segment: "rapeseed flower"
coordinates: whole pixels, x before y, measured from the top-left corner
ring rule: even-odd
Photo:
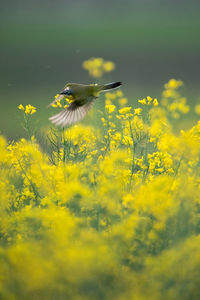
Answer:
[[[200,115],[200,104],[197,104],[195,107],[195,113],[198,115]]]
[[[105,107],[106,111],[110,114],[114,112],[116,107],[116,106],[111,104],[107,104]]]
[[[139,103],[143,105],[145,105],[147,103],[145,98],[141,99],[143,100],[138,100],[138,104]]]
[[[158,101],[156,97],[153,101],[153,106],[158,106]]]
[[[88,71],[90,75],[91,76],[95,78],[99,78],[106,72],[110,72],[114,70],[115,68],[115,64],[111,61],[106,61],[102,58],[92,58],[83,62],[83,68],[87,70],[89,70]]]
[[[149,106],[150,105],[153,99],[151,98],[153,97],[147,96],[147,101]]]
[[[31,115],[35,113],[36,112],[36,108],[33,106],[29,104],[30,105],[26,105],[25,110],[25,114],[27,115],[31,114]]]
[[[130,112],[132,108],[133,107],[123,107],[125,108],[121,108],[119,111],[120,114],[125,114],[130,113]]]
[[[24,107],[21,103],[18,107],[20,110],[24,111]]]
[[[125,106],[127,104],[128,100],[127,98],[119,98],[118,103],[119,101],[120,106]]]
[[[18,109],[19,109],[25,112],[26,115],[31,115],[35,113],[36,111],[36,107],[33,106],[29,104],[24,107],[21,103],[18,107]]]
[[[134,109],[134,115],[136,115],[136,116],[141,114],[142,110],[142,108],[138,108]]]

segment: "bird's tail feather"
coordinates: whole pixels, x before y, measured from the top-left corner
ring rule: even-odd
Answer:
[[[122,85],[122,82],[114,82],[112,83],[111,83],[103,85],[102,89],[103,91],[113,89],[118,87]]]

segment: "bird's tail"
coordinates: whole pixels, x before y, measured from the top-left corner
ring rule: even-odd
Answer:
[[[115,82],[107,84],[106,84],[102,86],[101,90],[104,91],[116,88],[122,85],[122,82]]]

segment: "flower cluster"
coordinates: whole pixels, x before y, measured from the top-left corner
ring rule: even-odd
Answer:
[[[35,113],[36,112],[36,108],[33,106],[29,104],[24,107],[21,103],[18,107],[20,110],[25,111],[23,112],[27,115],[31,115]]]
[[[153,97],[147,96],[147,98],[143,98],[142,100],[138,100],[138,104],[139,103],[143,105],[149,105],[153,104],[153,106],[158,106],[159,103],[158,102],[157,98],[153,98],[155,99],[151,98]]]
[[[183,82],[179,80],[172,79],[166,84],[165,85],[165,90],[164,90],[162,95],[163,97],[161,102],[163,106],[167,109],[169,114],[172,118],[176,119],[180,118],[181,114],[186,114],[188,113],[190,109],[188,105],[187,104],[187,100],[186,98],[181,96],[178,90],[183,84]]]
[[[200,229],[200,121],[190,129],[174,133],[173,124],[170,118],[172,99],[178,104],[182,103],[178,88],[183,83],[173,80],[167,84],[161,101],[149,96],[138,101],[136,108],[126,104],[127,100],[120,91],[105,94],[105,108],[100,113],[100,125],[89,126],[78,124],[64,131],[58,130],[45,132],[49,141],[47,154],[43,151],[33,136],[29,141],[25,139],[9,143],[0,135],[0,176],[4,179],[0,181],[0,279],[0,299],[81,299],[90,300],[97,299],[136,300],[140,299],[165,300],[199,299],[200,269],[199,263]],[[171,97],[167,90],[177,94]],[[27,108],[20,105],[19,109],[26,111]],[[28,106],[31,112],[36,108]],[[176,113],[181,108],[176,106]]]
[[[100,78],[105,73],[113,71],[115,68],[115,64],[111,61],[106,61],[102,58],[92,58],[83,62],[83,68],[87,70],[92,77],[96,78]]]

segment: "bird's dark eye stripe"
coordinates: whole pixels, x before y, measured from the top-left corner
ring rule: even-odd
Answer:
[[[68,88],[67,88],[60,93],[61,94],[70,96],[71,94],[72,96],[72,90]]]
[[[72,91],[69,89],[67,90],[66,91],[67,96],[68,95],[72,95]]]

